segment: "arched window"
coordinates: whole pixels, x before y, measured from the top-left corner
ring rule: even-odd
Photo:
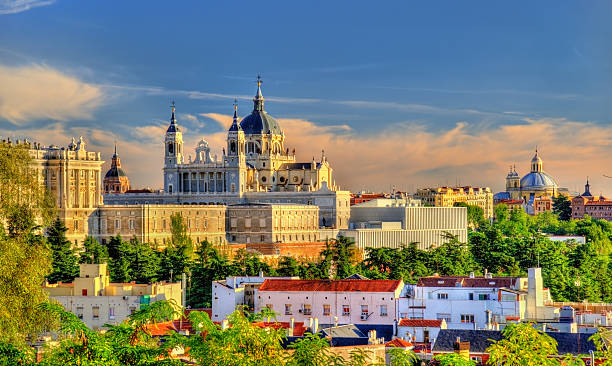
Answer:
[[[230,144],[230,151],[233,153],[237,152],[236,151],[236,143],[235,141],[231,141]]]
[[[170,154],[174,154],[174,145],[173,143],[169,143],[168,146],[168,153]]]

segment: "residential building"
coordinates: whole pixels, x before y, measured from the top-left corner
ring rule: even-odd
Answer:
[[[472,360],[478,365],[485,365],[489,359],[487,348],[494,343],[503,339],[503,335],[501,331],[493,330],[469,330],[445,329],[440,331],[435,341],[432,351],[433,355],[456,353],[464,355],[467,360]],[[592,364],[589,354],[596,351],[595,344],[590,340],[588,335],[577,333],[550,332],[545,333],[557,342],[557,354],[549,356],[555,357],[570,354],[574,356],[579,356],[587,364]]]
[[[352,206],[358,204],[364,203],[374,199],[378,199],[389,198],[389,195],[384,193],[375,193],[363,192],[364,191],[357,193],[351,193],[350,196],[351,197],[350,201],[350,205]]]
[[[603,219],[608,221],[612,221],[612,201],[602,196],[593,196],[590,191],[590,185],[587,179],[584,193],[576,197],[571,200],[572,216],[573,219],[580,219],[587,215],[596,219]]]
[[[520,210],[524,209],[524,203],[522,199],[510,199],[498,198],[494,199],[494,212],[496,207],[500,204],[502,204],[506,205],[508,212],[515,210]]]
[[[261,203],[241,205],[227,205],[227,222],[228,242],[233,243],[286,243],[317,242],[319,238],[319,207],[314,205],[271,204]]]
[[[257,276],[234,276],[228,277],[224,280],[212,281],[212,310],[211,319],[214,321],[221,321],[224,319],[238,308],[244,306],[251,311],[255,308],[255,290],[259,288],[266,279],[300,279],[297,277],[264,277],[262,272]]]
[[[80,264],[80,275],[71,283],[45,284],[44,289],[51,298],[57,301],[67,310],[73,313],[91,329],[100,329],[106,324],[117,324],[128,318],[134,312],[144,306],[159,300],[172,300],[179,306],[183,306],[181,284],[164,282],[149,284],[123,283],[110,283],[106,264]]]
[[[414,342],[432,344],[437,337],[441,329],[447,329],[446,319],[401,319],[398,324],[398,332],[397,337],[410,342]]]
[[[447,234],[455,235],[460,242],[467,242],[467,209],[463,207],[375,207],[355,205],[351,209],[351,224],[349,230],[341,230],[338,234],[353,238],[357,247],[363,250],[368,247],[389,247],[396,248],[416,242],[420,249],[426,250],[432,247],[436,247],[448,240]]]
[[[418,189],[414,197],[420,199],[424,205],[428,205],[436,207],[452,207],[457,203],[464,203],[482,208],[485,218],[492,218],[494,214],[493,209],[493,195],[490,187],[478,187],[465,186],[461,187],[441,187]]]
[[[559,318],[559,309],[544,304],[551,300],[549,290],[544,288],[540,268],[529,268],[527,278],[515,277],[494,277],[489,274],[482,276],[432,276],[420,278],[416,285],[408,285],[407,296],[400,299],[399,304],[400,317],[412,319],[428,319],[445,320],[448,329],[493,329],[510,321],[523,320],[546,322],[557,322]]]
[[[310,318],[318,319],[321,324],[387,325],[392,327],[397,317],[397,303],[404,286],[402,280],[309,280],[287,279],[266,279],[256,292],[255,312],[267,307],[279,314],[277,317],[279,321],[306,321]]]

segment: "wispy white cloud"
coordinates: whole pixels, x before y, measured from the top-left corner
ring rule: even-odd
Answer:
[[[0,0],[0,15],[10,14],[14,14],[26,11],[37,7],[46,6],[52,5],[56,0]]]
[[[80,118],[85,119],[91,119],[93,111],[103,104],[107,96],[101,89],[95,85],[88,83],[48,66],[32,64],[26,66],[12,67],[0,65],[0,117],[14,124],[19,124],[33,120],[48,119],[61,121]]]

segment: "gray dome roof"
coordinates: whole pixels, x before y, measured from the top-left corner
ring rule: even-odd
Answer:
[[[554,179],[545,172],[532,172],[525,175],[522,179],[521,177],[520,183],[521,189],[536,188],[557,188],[558,186]]]
[[[240,126],[245,134],[282,134],[282,131],[277,121],[263,110],[254,110],[251,114],[246,117],[241,121]]]
[[[110,168],[105,175],[105,178],[116,177],[125,177],[127,176],[125,172],[120,168],[114,167]]]

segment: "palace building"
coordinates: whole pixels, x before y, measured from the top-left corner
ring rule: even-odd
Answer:
[[[350,192],[339,190],[333,179],[333,170],[324,153],[319,161],[301,162],[296,161],[295,149],[291,150],[285,146],[285,135],[279,123],[265,111],[260,78],[258,77],[256,94],[253,100],[253,111],[241,120],[235,103],[233,121],[227,133],[227,140],[221,157],[213,156],[208,143],[202,139],[195,148],[195,158],[185,161],[185,151],[182,132],[176,117],[174,102],[171,108],[171,119],[164,138],[164,166],[163,170],[164,188],[162,192],[105,194],[104,199],[106,204],[116,205],[137,204],[173,204],[192,205],[215,204],[233,205],[248,204],[273,204],[314,205],[319,207],[319,227],[347,228],[350,215]]]

